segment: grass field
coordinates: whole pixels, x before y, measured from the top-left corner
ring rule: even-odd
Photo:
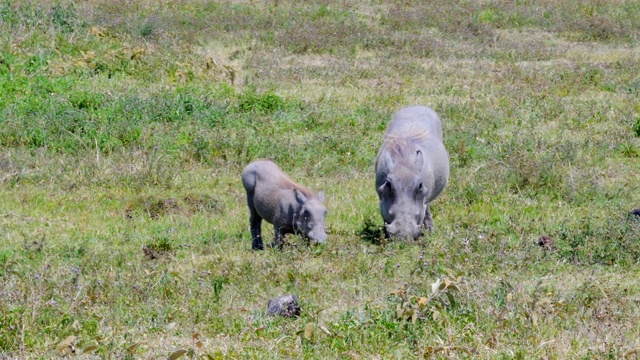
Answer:
[[[298,1],[0,0],[0,359],[98,358],[243,359],[249,358],[368,359],[444,358],[477,359],[633,359],[640,356],[640,218],[628,214],[640,205],[640,4],[636,0],[482,1]],[[373,163],[391,114],[407,104],[428,104],[442,116],[452,175],[445,191],[432,205],[436,230],[415,242],[385,242],[374,236],[382,227],[374,185]],[[248,162],[263,157],[274,159],[292,178],[326,195],[328,244],[310,247],[294,235],[282,251],[251,252],[248,213],[239,174]],[[267,300],[290,292],[300,298],[302,313],[299,318],[266,317]],[[537,245],[541,236],[551,239],[547,246]],[[273,233],[266,223],[263,234]]]

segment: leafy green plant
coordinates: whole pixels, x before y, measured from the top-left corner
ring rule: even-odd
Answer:
[[[140,36],[145,37],[146,37],[150,36],[153,32],[155,27],[155,23],[151,19],[147,19],[142,25],[139,30]]]
[[[403,286],[400,290],[392,291],[388,300],[391,304],[395,304],[396,316],[398,320],[410,321],[415,324],[418,320],[428,319],[440,323],[445,321],[446,317],[445,313],[447,309],[456,308],[456,303],[454,293],[459,291],[457,284],[459,283],[461,277],[453,278],[444,277],[443,279],[437,279],[431,286],[431,290],[430,294],[423,296],[411,294],[407,286]]]
[[[255,93],[255,90],[250,90],[244,93],[239,96],[238,110],[241,112],[247,112],[270,113],[283,109],[285,104],[283,99],[277,95],[271,92],[267,92],[260,94]]]

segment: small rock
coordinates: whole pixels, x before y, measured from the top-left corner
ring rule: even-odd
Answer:
[[[287,317],[296,317],[300,315],[300,308],[298,300],[296,296],[290,294],[288,295],[280,296],[280,297],[269,300],[268,304],[267,315],[279,315]]]
[[[553,240],[547,236],[542,235],[538,240],[538,242],[537,244],[547,250],[553,249]]]

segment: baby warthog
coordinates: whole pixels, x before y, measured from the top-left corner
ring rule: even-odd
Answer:
[[[247,202],[250,212],[250,224],[252,239],[252,250],[263,250],[263,242],[261,236],[261,223],[263,219],[274,225],[275,236],[273,245],[281,248],[285,234],[292,233],[300,234],[310,241],[317,243],[325,242],[327,237],[325,230],[325,219],[327,211],[324,205],[324,197],[322,191],[316,194],[311,190],[291,180],[274,162],[267,160],[258,160],[249,164],[242,173],[242,181],[247,194]]]
[[[396,112],[387,128],[383,145],[379,151],[376,163],[376,188],[380,203],[380,211],[385,224],[385,231],[388,237],[411,237],[416,239],[422,234],[423,228],[433,230],[433,221],[429,205],[441,192],[445,188],[449,175],[449,156],[443,144],[442,124],[437,114],[430,108],[423,106],[409,106]]]

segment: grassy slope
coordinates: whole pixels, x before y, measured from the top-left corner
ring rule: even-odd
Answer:
[[[463,358],[586,358],[631,355],[640,345],[638,264],[640,250],[638,221],[628,221],[626,213],[640,204],[640,86],[640,6],[634,1],[464,2],[322,2],[300,5],[295,2],[170,2],[88,1],[80,3],[0,3],[0,350],[9,357],[46,358],[72,350],[59,344],[69,337],[74,350],[101,357],[160,357],[184,348],[191,357],[288,358],[403,358],[430,355]],[[452,163],[450,184],[433,206],[437,230],[417,243],[371,244],[357,233],[379,227],[372,164],[387,121],[394,110],[410,103],[428,104],[441,114]],[[328,195],[330,241],[325,247],[309,248],[294,236],[284,252],[251,253],[244,196],[238,175],[244,165],[256,157],[272,157],[297,180]],[[304,311],[299,319],[268,318],[264,315],[267,299],[289,292],[299,295]],[[431,283],[445,278],[458,286],[433,293]],[[546,252],[535,244],[541,234],[553,238],[553,249]],[[399,319],[397,309],[420,314],[415,323]]]

